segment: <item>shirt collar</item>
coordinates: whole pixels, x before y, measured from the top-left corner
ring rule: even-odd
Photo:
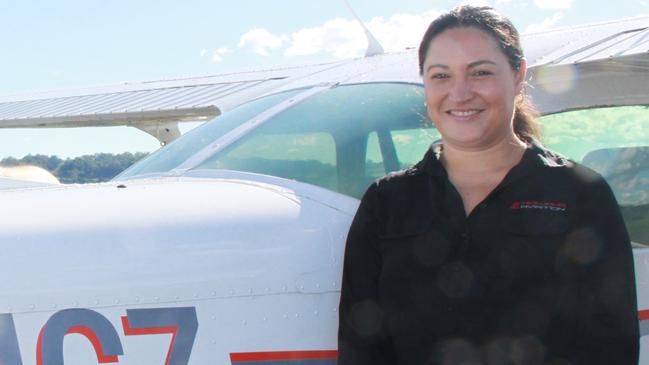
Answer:
[[[529,164],[529,167],[548,167],[552,168],[557,167],[565,167],[572,163],[568,159],[561,155],[548,149],[535,139],[529,138],[526,142],[528,146],[519,165],[524,164]]]
[[[512,168],[511,175],[519,176],[537,168],[546,168],[564,167],[572,163],[564,157],[544,147],[540,142],[533,138],[528,138],[526,142],[528,146],[520,162]],[[440,159],[442,148],[442,143],[433,143],[425,154],[422,160],[414,166],[413,170],[424,172],[434,176],[446,176],[446,171],[439,159]]]

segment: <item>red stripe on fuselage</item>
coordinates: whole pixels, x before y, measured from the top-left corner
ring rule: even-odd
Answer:
[[[337,359],[339,353],[335,350],[322,350],[320,351],[287,351],[265,352],[234,353],[229,354],[232,362],[270,361],[295,360],[327,359]]]

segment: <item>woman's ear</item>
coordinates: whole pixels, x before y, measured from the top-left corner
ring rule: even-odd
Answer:
[[[526,81],[527,63],[525,58],[520,59],[520,65],[518,70],[516,74],[516,93],[520,95],[523,91]]]

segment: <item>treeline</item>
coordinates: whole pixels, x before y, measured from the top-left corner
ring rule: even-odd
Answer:
[[[102,153],[90,155],[84,155],[79,157],[63,159],[56,156],[36,155],[28,155],[20,159],[9,157],[0,160],[0,166],[6,166],[33,165],[41,167],[49,171],[63,183],[88,183],[108,181],[117,175],[135,162],[147,155],[146,153],[127,153],[118,154]]]

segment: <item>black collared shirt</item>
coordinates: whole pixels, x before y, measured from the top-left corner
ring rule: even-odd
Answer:
[[[339,342],[339,365],[422,364],[610,364],[623,365],[638,364],[639,341],[633,261],[629,238],[613,194],[603,178],[591,170],[567,160],[531,142],[522,159],[493,191],[466,217],[460,196],[448,179],[446,172],[432,148],[416,166],[378,180],[365,193],[348,235],[340,307]]]

